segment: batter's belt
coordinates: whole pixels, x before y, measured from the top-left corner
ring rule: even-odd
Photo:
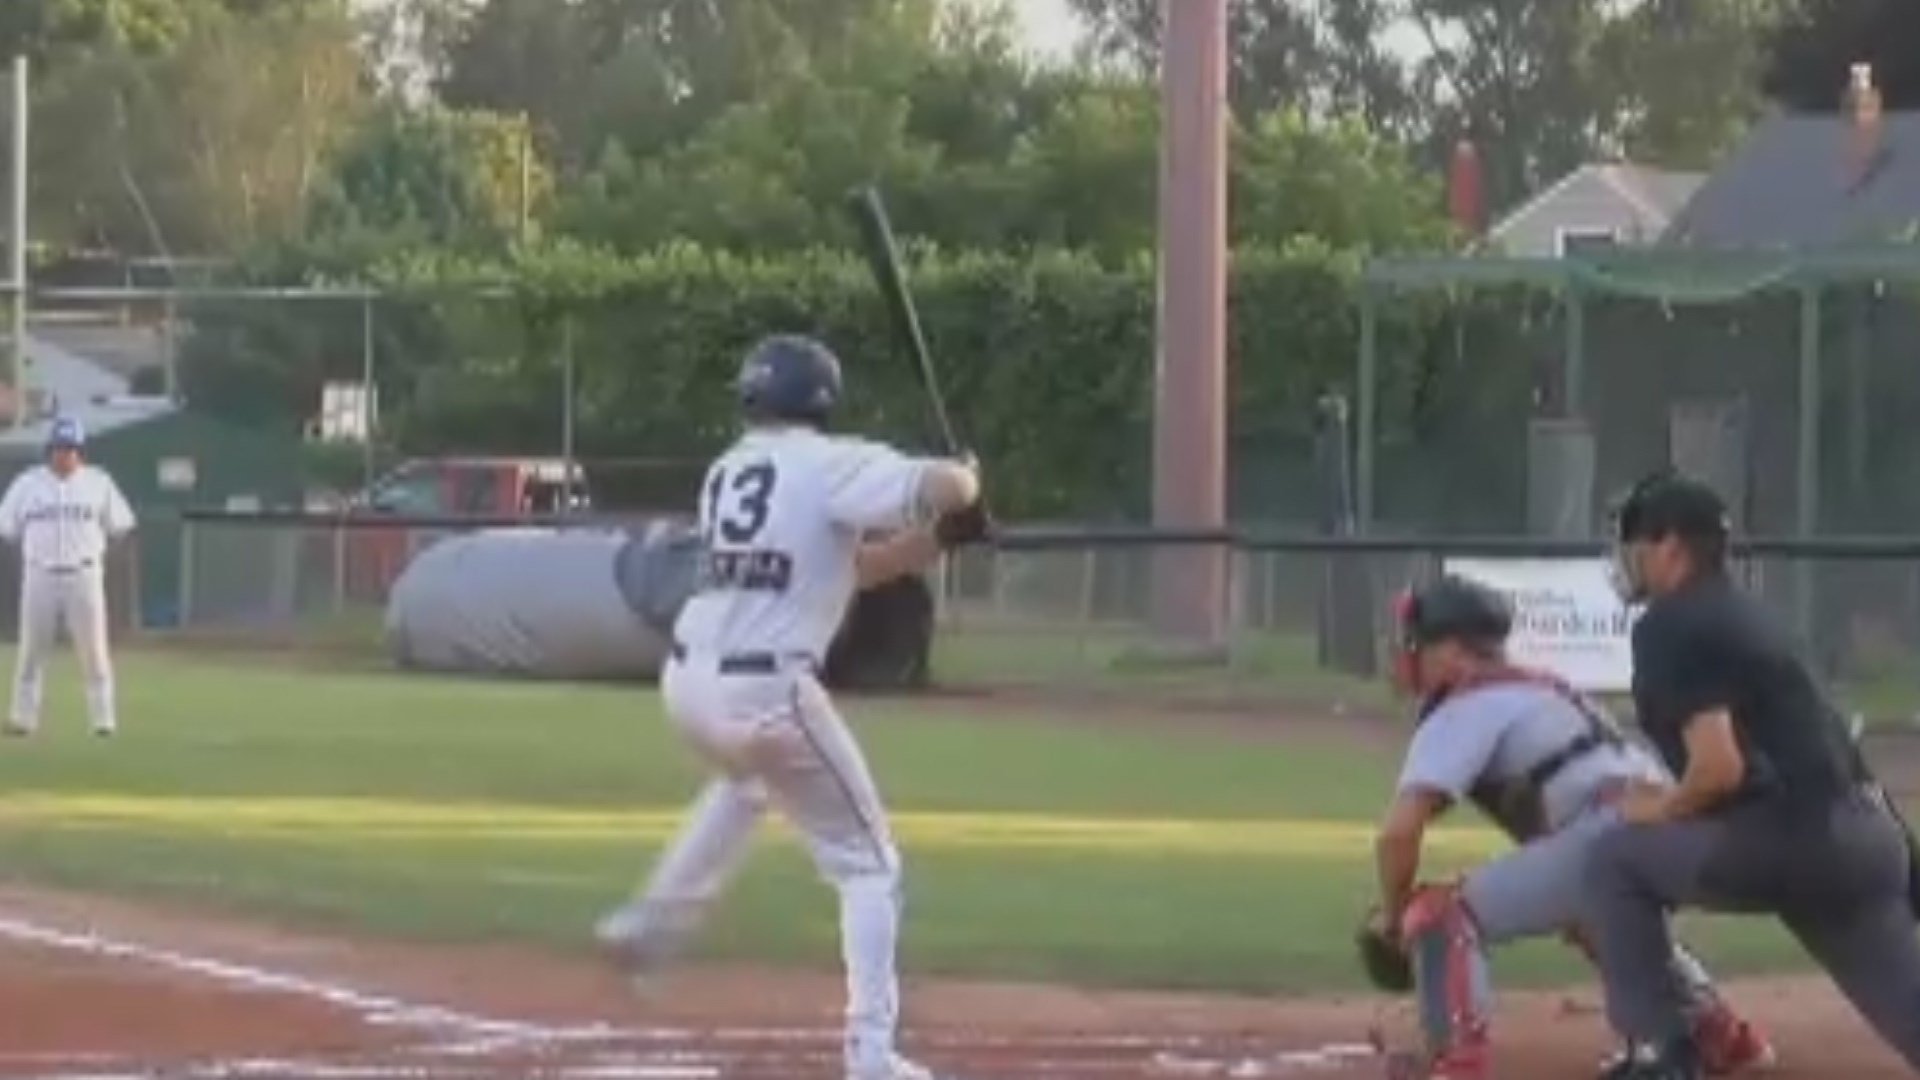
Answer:
[[[811,654],[803,652],[778,653],[771,651],[750,651],[745,652],[721,654],[712,659],[714,670],[723,676],[772,675],[797,665],[816,671],[819,663]],[[671,643],[670,654],[675,661],[686,662],[692,654],[685,645],[677,641]]]

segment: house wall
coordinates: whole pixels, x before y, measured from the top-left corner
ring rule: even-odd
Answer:
[[[1498,226],[1490,237],[1505,253],[1518,257],[1559,257],[1558,239],[1562,230],[1611,229],[1620,232],[1625,242],[1650,245],[1659,239],[1665,223],[1646,214],[1595,171],[1585,170],[1575,173]]]

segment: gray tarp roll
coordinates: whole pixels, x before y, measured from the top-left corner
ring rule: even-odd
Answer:
[[[455,536],[432,544],[413,558],[390,590],[385,620],[389,652],[400,667],[418,670],[542,678],[649,680],[657,677],[668,652],[672,622],[693,590],[700,553],[698,534],[686,523],[661,519],[635,530],[498,529]],[[933,630],[931,583],[916,575],[860,593],[827,658],[825,677],[831,686],[905,689],[925,685]]]
[[[498,529],[452,537],[431,545],[411,561],[391,589],[385,618],[389,651],[400,666],[416,669],[561,678],[652,678],[658,674],[669,640],[648,618],[670,621],[691,588],[694,549],[678,541],[683,531],[660,521],[637,533],[611,530]]]

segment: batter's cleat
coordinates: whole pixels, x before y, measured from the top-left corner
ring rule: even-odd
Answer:
[[[1736,1015],[1728,1008],[1722,1006],[1703,1013],[1694,1024],[1693,1037],[1699,1049],[1702,1071],[1707,1076],[1722,1077],[1766,1072],[1778,1063],[1774,1049],[1759,1029]]]
[[[849,1068],[846,1080],[941,1080],[937,1075],[926,1068],[895,1053],[885,1063],[873,1068]]]
[[[10,720],[5,723],[3,730],[6,736],[16,738],[24,738],[32,736],[36,729],[35,725],[17,720]]]
[[[1600,1080],[1704,1080],[1706,1074],[1701,1066],[1699,1051],[1688,1037],[1662,1047],[1639,1044],[1631,1046],[1606,1064],[1598,1075]]]
[[[99,738],[110,738],[117,734],[117,726],[113,724],[95,724],[91,726],[92,734]]]
[[[634,978],[636,989],[644,991],[658,974],[679,958],[689,943],[694,917],[686,912],[674,912],[666,906],[633,901],[610,912],[601,918],[594,928],[595,940]]]

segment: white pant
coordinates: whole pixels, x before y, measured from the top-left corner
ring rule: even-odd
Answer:
[[[713,659],[696,656],[668,663],[661,684],[671,720],[717,771],[649,879],[642,903],[692,913],[687,930],[726,884],[750,847],[753,831],[768,805],[778,809],[803,837],[822,876],[839,893],[843,955],[848,983],[846,1054],[850,1071],[875,1070],[892,1056],[899,1009],[895,956],[901,907],[901,865],[884,810],[864,756],[818,679],[804,667],[772,674],[722,674]]]
[[[116,725],[113,674],[108,644],[108,627],[103,570],[97,565],[67,572],[31,565],[22,567],[17,659],[10,719],[15,727],[32,729],[38,726],[46,664],[55,644],[58,628],[64,622],[81,667],[90,721],[96,730],[110,730]]]

